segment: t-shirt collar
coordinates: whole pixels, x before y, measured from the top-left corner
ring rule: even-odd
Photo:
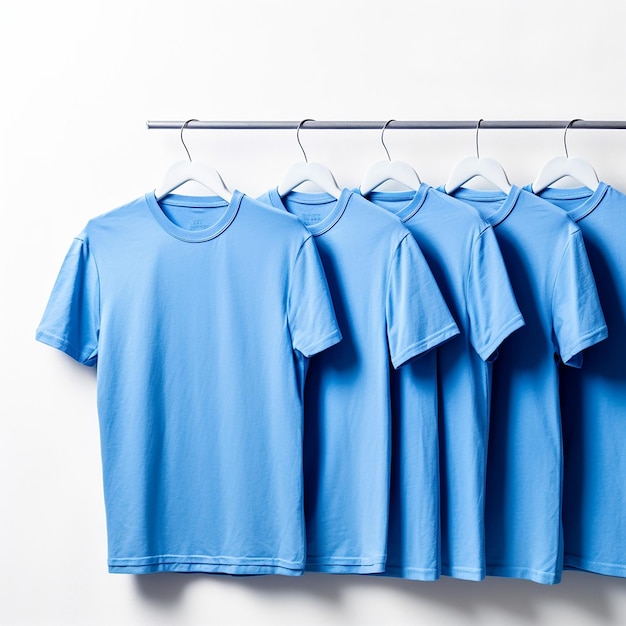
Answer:
[[[335,201],[334,205],[330,212],[319,222],[305,225],[312,235],[317,236],[324,234],[332,228],[339,220],[343,214],[350,198],[354,194],[350,189],[343,188],[338,199],[327,193],[308,193],[293,191],[289,192],[288,196],[298,203],[315,205],[316,204],[326,204],[330,202]],[[279,193],[277,187],[269,190],[269,196],[272,206],[290,212]]]

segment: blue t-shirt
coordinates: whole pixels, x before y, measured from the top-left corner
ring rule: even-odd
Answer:
[[[436,445],[437,413],[438,407],[441,487],[441,574],[478,581],[485,577],[484,508],[492,360],[501,342],[523,324],[493,230],[472,207],[423,184],[414,192],[372,192],[368,197],[372,202],[395,213],[411,231],[424,254],[461,333],[437,349],[436,372],[434,359],[429,371],[425,371],[426,358],[417,361],[420,371],[402,367],[395,375],[398,391],[393,425],[399,424],[402,434],[397,446],[398,472],[392,475],[392,500],[388,554],[388,572],[394,562],[399,575],[418,579],[438,553],[438,543],[432,532],[433,519],[438,526],[439,514],[433,503],[434,475],[429,469],[433,437]],[[423,430],[432,424],[435,430],[434,436]]]
[[[312,236],[295,217],[265,207],[237,191],[229,204],[215,197],[203,198],[169,195],[158,203],[152,193],[90,221],[68,251],[36,337],[86,365],[98,365],[97,385],[110,572],[139,574],[166,571],[300,575],[305,563],[302,466],[303,384],[309,357],[341,340],[326,280]]]
[[[508,195],[498,191],[482,191],[460,188],[454,195],[475,207],[493,226],[525,324],[502,345],[494,367],[488,459],[486,512],[487,575],[523,578],[546,584],[559,583],[562,567],[561,493],[563,464],[557,356],[566,365],[581,367],[583,350],[605,338],[607,331],[580,229],[558,208],[514,186]]]
[[[305,394],[305,509],[308,546],[307,570],[337,573],[379,573],[385,570],[389,503],[390,447],[391,414],[390,409],[390,361],[396,369],[459,332],[446,306],[422,253],[410,233],[397,218],[348,190],[343,190],[338,200],[327,194],[291,193],[282,198],[274,188],[260,200],[297,214],[314,235],[326,274],[343,337],[341,344],[312,359]]]
[[[565,210],[581,229],[609,330],[609,339],[585,351],[584,367],[576,371],[566,367],[560,376],[565,455],[563,510],[565,566],[613,576],[626,576],[626,371],[624,364],[626,352],[626,248],[624,235],[626,231],[626,196],[605,183],[601,183],[594,192],[585,187],[572,189],[549,188],[540,193],[541,197]]]

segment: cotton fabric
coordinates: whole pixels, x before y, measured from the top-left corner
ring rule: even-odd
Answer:
[[[563,457],[558,362],[573,367],[581,367],[583,351],[607,337],[607,330],[581,232],[577,225],[558,208],[513,185],[508,195],[500,191],[479,191],[460,187],[453,195],[475,207],[494,229],[525,324],[503,344],[494,366],[488,458],[486,520],[487,573],[498,576],[522,578],[545,584],[560,582],[563,563],[562,511]]]
[[[341,340],[321,262],[311,235],[293,215],[269,209],[235,190],[230,204],[215,197],[200,198],[171,195],[158,202],[152,192],[91,221],[70,246],[37,333],[37,339],[63,351],[83,364],[97,366],[97,387],[108,538],[108,570],[118,573],[197,572],[301,575],[305,561],[302,452],[303,422],[303,387],[309,357]]]
[[[486,574],[485,553],[484,510],[492,362],[501,343],[523,323],[493,230],[473,208],[422,183],[416,191],[372,192],[368,199],[398,216],[416,239],[461,333],[438,348],[427,369],[425,358],[415,362],[420,369],[402,368],[394,374],[396,389],[394,419],[399,435],[394,441],[398,467],[392,477],[392,501],[387,572],[409,578],[426,578],[440,557],[441,574],[472,580],[481,580]],[[432,469],[433,463],[440,463],[440,481]],[[437,532],[441,517],[440,546]],[[441,490],[441,507],[436,505]]]
[[[305,507],[308,548],[307,570],[336,573],[377,573],[385,571],[387,555],[391,437],[391,410],[390,373],[393,368],[412,367],[408,363],[460,332],[447,308],[426,261],[414,239],[398,218],[348,190],[343,190],[338,200],[327,194],[291,192],[282,198],[273,188],[261,200],[298,216],[314,235],[327,278],[343,336],[342,343],[311,360],[305,398]]]

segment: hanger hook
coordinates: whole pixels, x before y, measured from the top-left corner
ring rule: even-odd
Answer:
[[[574,123],[578,121],[584,121],[581,119],[577,118],[572,120],[565,126],[564,133],[563,137],[565,153],[566,158],[569,158],[567,143],[566,139],[567,137],[567,132],[568,130],[573,124]]]
[[[183,132],[184,130],[190,122],[195,121],[200,121],[194,118],[190,119],[186,120],[181,127],[180,134],[180,140],[187,154],[189,161],[192,162],[192,161],[189,150],[186,145],[183,136]]]
[[[386,122],[382,128],[381,133],[380,140],[387,155],[389,161],[391,161],[391,159],[389,151],[385,143],[384,138],[384,134],[386,129],[392,121],[393,122],[397,120],[391,119]]]
[[[480,126],[484,119],[482,118],[478,120],[476,127],[475,139],[476,149],[476,157],[480,159],[479,150],[479,143],[478,138]]]
[[[308,162],[308,158],[302,144],[300,140],[300,130],[304,123],[307,122],[311,122],[315,121],[315,120],[308,118],[307,119],[303,119],[298,125],[296,131],[296,135],[297,141],[304,156],[304,159],[307,164]]]

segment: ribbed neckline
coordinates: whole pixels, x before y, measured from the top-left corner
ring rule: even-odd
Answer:
[[[328,231],[339,221],[345,210],[349,200],[353,193],[350,189],[342,189],[339,199],[327,193],[310,193],[291,191],[288,195],[289,199],[297,203],[308,205],[315,205],[335,203],[329,213],[319,222],[312,224],[305,224],[310,233],[317,237]],[[271,204],[275,207],[290,212],[286,204],[278,192],[278,188],[274,188],[269,191],[269,196]]]
[[[549,187],[541,191],[537,196],[548,201],[569,200],[580,201],[570,207],[560,207],[575,221],[581,220],[593,211],[603,199],[609,188],[608,183],[600,182],[595,191],[587,187],[561,188]],[[532,194],[532,184],[523,187]]]
[[[460,200],[467,200],[471,202],[479,202],[492,203],[501,202],[501,206],[495,212],[487,214],[476,207],[485,221],[494,227],[500,224],[506,219],[513,209],[518,200],[522,189],[514,184],[508,194],[499,190],[477,190],[461,187],[450,195]]]
[[[177,205],[183,207],[215,208],[224,207],[224,210],[218,218],[210,227],[197,230],[183,228],[172,222],[163,210],[152,191],[145,194],[145,200],[152,214],[160,226],[170,235],[182,241],[193,243],[205,242],[221,235],[230,225],[236,217],[243,195],[240,191],[234,190],[230,203],[218,196],[187,196],[175,194],[168,194],[165,198],[168,205]]]
[[[371,191],[365,198],[375,204],[379,202],[408,202],[401,210],[392,212],[403,222],[408,222],[421,208],[431,187],[422,182],[417,190],[401,191]]]

